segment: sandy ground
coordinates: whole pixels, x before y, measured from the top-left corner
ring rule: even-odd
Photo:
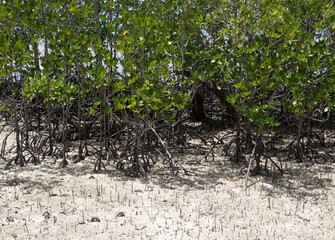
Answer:
[[[53,160],[46,160],[39,166],[29,165],[23,168],[14,167],[7,171],[2,170],[6,162],[0,159],[0,239],[157,239],[335,239],[335,165],[316,165],[308,168],[302,165],[289,165],[284,177],[252,177],[247,191],[243,191],[244,176],[237,176],[238,169],[231,167],[224,158],[217,157],[214,163],[205,163],[200,167],[192,165],[185,165],[192,173],[189,177],[181,174],[174,176],[168,171],[152,176],[147,180],[125,177],[123,173],[116,171],[114,165],[107,166],[107,170],[100,174],[92,174],[94,159],[89,158],[79,164],[71,164],[62,170]],[[178,160],[183,161],[182,155]]]

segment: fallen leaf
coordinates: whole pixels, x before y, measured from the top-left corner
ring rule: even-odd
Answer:
[[[45,219],[49,219],[51,216],[51,215],[47,210],[43,215]]]
[[[123,212],[119,212],[117,215],[117,217],[125,217],[125,213]]]
[[[91,222],[100,222],[100,219],[97,217],[92,217],[91,220]]]

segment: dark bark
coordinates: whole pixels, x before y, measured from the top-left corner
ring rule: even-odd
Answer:
[[[229,95],[226,91],[225,89],[218,87],[215,81],[211,81],[213,82],[206,84],[206,86],[218,99],[220,103],[220,105],[225,107],[224,109],[230,118],[231,122],[235,122],[237,119],[237,111],[231,103],[230,103],[226,100],[226,96]]]
[[[193,118],[197,121],[202,121],[206,118],[204,106],[204,100],[200,93],[199,94],[199,90],[196,90],[196,91],[193,98],[192,105],[192,112]]]

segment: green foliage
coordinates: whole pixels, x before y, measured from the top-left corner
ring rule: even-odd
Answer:
[[[47,76],[44,75],[40,78],[35,78],[29,79],[25,85],[24,89],[22,90],[21,94],[28,99],[32,97],[39,96],[45,101],[49,101],[53,103],[62,103],[60,102],[71,103],[75,99],[77,91],[77,86],[72,83],[64,83],[63,79],[54,77],[49,79],[49,96],[47,89]]]
[[[68,103],[79,97],[78,93],[95,95],[97,99],[86,108],[93,115],[97,110],[106,113],[128,110],[141,115],[148,110],[165,114],[172,119],[174,110],[181,110],[190,104],[191,91],[201,83],[213,83],[227,89],[226,100],[245,116],[261,131],[266,127],[273,127],[277,124],[269,109],[279,101],[273,97],[281,88],[291,93],[289,98],[279,99],[284,107],[298,115],[322,102],[327,102],[331,108],[335,103],[331,96],[334,91],[334,47],[335,17],[334,2],[325,0],[275,1],[219,1],[175,1],[73,1],[35,1],[12,1],[0,7],[1,26],[0,37],[0,78],[8,78],[16,74],[21,76],[20,80],[24,86],[21,92],[26,98],[30,98],[33,94],[41,96],[45,101],[56,103]],[[35,68],[34,52],[31,45],[35,43],[48,45],[48,56],[43,56],[39,51],[40,69]],[[96,93],[105,88],[112,92],[108,100],[98,103],[100,99]],[[80,72],[80,83],[73,83],[69,79]]]

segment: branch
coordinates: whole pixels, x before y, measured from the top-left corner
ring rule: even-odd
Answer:
[[[170,152],[168,151],[167,147],[164,142],[152,126],[149,125],[149,127],[156,136],[165,150],[165,151],[167,155],[169,160],[171,161],[170,164],[172,168],[173,173],[174,173],[173,169],[175,165],[177,165],[183,170],[185,174],[188,174],[188,172],[179,162],[174,160]]]

